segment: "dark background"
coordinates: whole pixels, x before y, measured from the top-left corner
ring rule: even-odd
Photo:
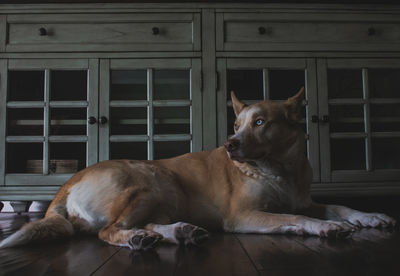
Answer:
[[[191,3],[195,2],[200,3],[228,3],[226,2],[237,3],[288,3],[305,4],[309,3],[326,4],[400,4],[400,0],[251,0],[247,1],[243,0],[242,1],[234,0],[219,0],[215,1],[209,0],[177,0],[173,1],[169,0],[0,0],[0,4],[16,4],[39,3]]]

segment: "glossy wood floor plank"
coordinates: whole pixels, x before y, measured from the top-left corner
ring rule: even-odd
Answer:
[[[274,235],[265,235],[244,234],[240,235],[237,235],[244,248],[248,253],[257,268],[257,269],[267,271],[292,270],[301,271],[312,271],[314,268],[316,263],[320,261],[318,256],[314,252],[294,241],[300,238],[296,236]]]
[[[93,274],[96,276],[103,275],[107,276],[112,275],[149,275],[147,276],[156,275],[173,275],[177,260],[177,255],[176,251],[178,246],[162,245],[153,250],[141,251],[132,251],[127,248],[123,248]]]
[[[113,276],[126,275],[201,275],[209,276],[216,275],[258,275],[281,276],[291,275],[302,276],[320,275],[324,276],[343,275],[400,275],[400,233],[371,229],[364,229],[345,240],[329,240],[316,237],[304,237],[285,235],[261,235],[212,233],[210,240],[201,247],[190,247],[162,244],[152,251],[135,252],[128,249],[111,246],[99,240],[94,236],[84,236],[38,245],[32,245],[0,250],[0,276],[33,275],[109,275]],[[14,232],[28,221],[40,219],[43,215],[34,213],[18,215],[0,213],[0,240]],[[392,214],[399,214],[398,210],[392,209]]]
[[[201,247],[183,248],[179,252],[178,264],[176,270],[175,275],[233,275],[246,275],[250,276],[255,275],[259,275],[256,269],[249,258],[247,254],[243,249],[237,238],[233,234],[213,233],[211,236],[209,241]]]
[[[110,258],[114,254],[119,250],[119,248],[108,245],[101,241],[95,236],[82,236],[71,239],[54,241],[40,244],[36,244],[0,250],[0,275],[89,275]],[[10,220],[5,219],[6,216],[1,215],[0,225],[4,232],[8,234],[13,229],[18,229],[28,220],[25,215],[19,216],[17,215],[10,217]],[[44,215],[38,215],[32,214],[33,220],[38,219]]]

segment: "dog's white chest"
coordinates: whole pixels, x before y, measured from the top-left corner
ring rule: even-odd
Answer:
[[[246,182],[246,192],[248,196],[252,198],[263,211],[274,212],[290,212],[295,209],[296,201],[296,193],[293,181],[289,178],[279,176],[275,176],[271,175],[260,179],[251,179]]]

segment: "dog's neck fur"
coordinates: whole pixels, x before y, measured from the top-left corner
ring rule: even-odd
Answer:
[[[243,162],[233,161],[234,165],[243,173],[248,176],[252,178],[259,179],[264,179],[273,177],[275,178],[280,177],[295,176],[299,167],[304,160],[305,156],[301,149],[300,145],[305,144],[301,139],[297,139],[297,141],[283,154],[277,158],[269,158],[267,157],[252,161]]]

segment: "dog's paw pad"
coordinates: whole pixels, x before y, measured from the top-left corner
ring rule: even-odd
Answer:
[[[186,244],[190,244],[199,245],[206,241],[209,237],[209,235],[208,231],[200,227],[191,224],[185,223],[181,223],[181,224],[177,226],[176,231],[177,238]]]
[[[155,232],[151,231],[141,230],[137,230],[133,235],[128,241],[128,243],[129,247],[133,250],[146,250],[154,247],[163,237],[159,234]]]

